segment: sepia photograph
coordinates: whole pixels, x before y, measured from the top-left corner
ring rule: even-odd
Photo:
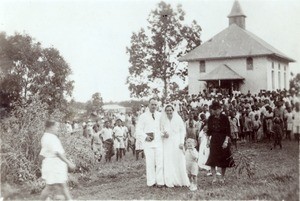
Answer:
[[[0,0],[0,172],[0,200],[223,200],[270,200],[299,201],[300,93],[300,1],[296,0]]]

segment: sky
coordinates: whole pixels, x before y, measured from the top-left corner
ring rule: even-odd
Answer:
[[[53,47],[58,49],[72,69],[71,79],[75,81],[73,94],[73,98],[77,101],[86,102],[96,92],[100,92],[105,102],[130,100],[130,93],[126,84],[126,78],[129,74],[128,69],[130,65],[128,61],[129,56],[126,52],[126,47],[130,46],[130,38],[133,32],[137,32],[141,28],[147,28],[147,19],[150,12],[155,9],[159,1],[149,0],[75,0],[71,1],[67,0],[0,0],[0,30],[12,35],[16,32],[29,34],[38,41],[42,43],[43,47]],[[290,64],[292,72],[296,73],[300,72],[299,62],[300,58],[300,20],[300,0],[239,0],[243,11],[246,15],[246,29],[258,36],[291,58],[296,59],[295,63]],[[190,24],[194,19],[202,27],[201,40],[204,42],[229,26],[227,17],[235,0],[165,0],[174,6],[180,3],[186,13],[185,24]]]

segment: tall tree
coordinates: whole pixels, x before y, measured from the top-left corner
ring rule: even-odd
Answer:
[[[291,73],[291,76],[293,76],[294,76],[294,77],[290,80],[290,89],[294,89],[295,90],[300,91],[300,73],[296,74],[295,76],[294,75],[294,74]]]
[[[185,25],[184,22],[185,13],[182,9],[182,5],[178,5],[176,9],[173,9],[170,4],[166,4],[165,2],[160,2],[157,8],[150,13],[148,20],[149,25],[146,30],[142,28],[138,33],[133,33],[131,40],[131,46],[127,47],[127,51],[131,65],[129,68],[129,75],[127,78],[127,83],[132,97],[142,97],[157,94],[161,95],[163,99],[167,98],[171,91],[174,91],[174,82],[178,82],[179,78],[184,81],[187,75],[187,66],[179,63],[177,58],[201,44],[200,36],[201,28],[194,20],[191,25]]]
[[[4,33],[0,33],[0,65],[1,69],[0,84],[0,94],[2,107],[10,107],[12,102],[18,101],[23,103],[27,103],[32,95],[38,94],[42,101],[48,105],[48,109],[53,110],[57,108],[64,108],[66,104],[66,97],[71,95],[73,88],[73,81],[69,80],[69,76],[71,73],[71,69],[59,52],[59,51],[52,47],[50,48],[43,48],[40,43],[35,41],[30,35],[16,33],[14,36],[8,36]]]
[[[103,107],[103,100],[100,93],[98,92],[97,92],[93,94],[91,100],[87,101],[86,106],[87,113],[90,114],[93,112],[96,112],[98,116],[103,110],[102,105]]]

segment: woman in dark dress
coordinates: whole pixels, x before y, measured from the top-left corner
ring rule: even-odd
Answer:
[[[221,183],[224,183],[225,177],[226,168],[234,166],[234,162],[231,153],[229,145],[230,133],[230,124],[227,116],[221,114],[221,105],[217,102],[213,102],[211,109],[211,114],[212,114],[209,118],[207,123],[208,129],[207,133],[208,137],[208,147],[210,147],[210,154],[206,164],[211,167],[211,171],[213,175],[213,183],[217,182],[216,171],[216,167],[221,167]]]

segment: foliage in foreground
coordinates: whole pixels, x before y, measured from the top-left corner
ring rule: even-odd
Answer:
[[[41,181],[39,185],[39,179],[41,175],[41,161],[39,155],[41,148],[41,140],[44,130],[44,122],[49,116],[49,115],[46,109],[46,105],[38,98],[34,98],[29,104],[20,106],[16,105],[14,110],[10,113],[8,117],[0,121],[1,145],[1,182],[7,182],[19,184],[37,182],[40,187],[42,183]],[[90,149],[89,142],[90,141],[77,134],[70,136],[65,131],[64,127],[61,127],[61,133],[59,137],[61,140],[65,149],[67,156],[75,162],[78,168],[76,171],[80,173],[89,171],[94,165],[94,155]],[[63,115],[57,110],[50,115],[52,119],[61,120]]]
[[[40,142],[44,128],[44,122],[47,117],[46,106],[42,102],[36,99],[26,106],[16,106],[14,111],[6,118],[2,120],[0,129],[1,135],[1,181],[3,182],[8,181],[18,183],[37,179],[40,175],[40,162],[39,158],[40,146]]]
[[[257,155],[255,152],[255,150],[246,150],[242,151],[238,151],[233,154],[234,159],[235,161],[235,165],[234,169],[236,177],[239,178],[245,175],[245,173],[248,177],[249,178],[254,178],[252,177],[256,174],[255,173],[257,166],[254,161],[253,158],[253,157]]]

